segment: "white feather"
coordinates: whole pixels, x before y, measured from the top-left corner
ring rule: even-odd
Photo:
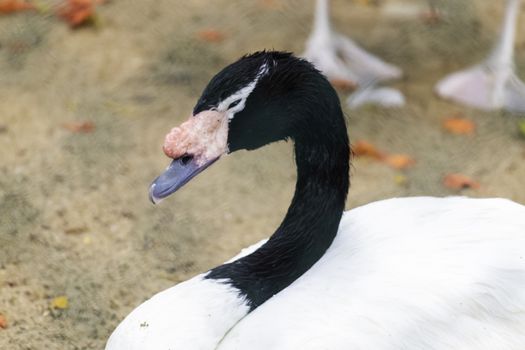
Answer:
[[[295,282],[243,319],[225,338],[218,350],[246,349],[254,350],[331,349],[369,349],[380,350],[409,349],[516,350],[525,348],[525,224],[525,207],[503,199],[431,198],[406,198],[376,202],[345,213],[336,239],[325,255],[314,266]]]
[[[226,333],[241,319],[248,313],[249,309],[244,300],[236,290],[223,281],[204,279],[202,274],[157,294],[139,306],[128,315],[114,331],[107,343],[105,350],[201,350],[214,349]]]

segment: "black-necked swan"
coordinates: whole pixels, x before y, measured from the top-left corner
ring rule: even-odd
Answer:
[[[356,85],[358,89],[350,95],[347,102],[350,108],[357,108],[361,105],[371,103],[389,107],[395,107],[405,105],[405,99],[402,93],[394,88],[376,86],[382,82],[400,78],[403,74],[401,69],[368,52],[349,38],[333,30],[330,23],[329,8],[329,0],[317,0],[314,19],[313,29],[306,43],[306,49],[302,56],[311,62],[333,82],[345,82],[351,85]]]
[[[107,343],[106,350],[232,350],[408,349],[523,350],[525,346],[525,207],[505,199],[434,198],[426,197],[390,199],[369,204],[343,213],[349,184],[349,145],[344,116],[336,93],[326,78],[308,62],[283,52],[259,52],[243,57],[225,68],[211,80],[198,101],[189,120],[171,131],[166,138],[163,151],[174,160],[164,173],[154,181],[149,194],[155,203],[171,194],[224,155],[241,150],[252,150],[280,140],[293,139],[297,169],[297,182],[294,197],[282,223],[268,240],[251,247],[228,262],[157,294],[130,313],[115,330]]]
[[[486,110],[504,109],[514,112],[525,112],[525,83],[519,79],[515,72],[514,55],[514,45],[517,20],[521,0],[507,0],[506,12],[499,38],[488,58],[479,64],[464,70],[450,74],[437,83],[435,89],[436,93],[440,96],[463,104]]]

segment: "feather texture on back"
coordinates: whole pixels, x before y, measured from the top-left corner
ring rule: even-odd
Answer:
[[[513,350],[523,349],[525,342],[525,219],[525,207],[504,199],[436,198],[423,197],[393,199],[372,203],[345,213],[333,244],[316,265],[288,287],[247,316],[228,333],[218,349],[222,350],[245,349],[286,350],[299,349],[314,350],[373,349],[377,350],[418,349],[441,350],[449,349],[488,350],[498,349]]]

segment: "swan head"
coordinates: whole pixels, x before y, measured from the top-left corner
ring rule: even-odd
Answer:
[[[336,96],[326,79],[308,62],[285,52],[263,51],[243,57],[226,67],[211,79],[196,104],[188,120],[168,133],[163,148],[165,154],[173,160],[164,173],[155,179],[150,188],[150,198],[154,204],[176,191],[222,156],[240,150],[252,150],[273,142],[290,138],[294,139],[312,127],[308,119],[311,114],[308,110],[320,100],[323,89]]]

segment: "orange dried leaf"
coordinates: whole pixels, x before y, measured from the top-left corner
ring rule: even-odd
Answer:
[[[428,25],[434,25],[439,24],[442,20],[442,16],[440,11],[436,9],[432,9],[421,13],[421,18],[424,23]]]
[[[207,30],[202,30],[197,33],[197,36],[200,40],[211,43],[219,43],[225,40],[225,35],[221,32],[217,30],[213,29],[205,29]]]
[[[454,134],[458,134],[469,135],[474,133],[476,127],[474,123],[470,120],[465,118],[457,117],[451,117],[445,119],[443,123],[443,127],[449,132]]]
[[[353,145],[352,150],[354,155],[358,157],[364,156],[369,157],[380,160],[385,158],[385,153],[377,149],[374,145],[369,142],[361,140],[359,140]]]
[[[355,156],[359,157],[363,156],[372,158],[376,160],[384,163],[395,169],[401,170],[406,169],[412,166],[416,163],[415,159],[405,154],[389,154],[380,150],[370,143],[366,141],[361,140],[356,142],[352,148],[352,151]]]
[[[402,170],[402,169],[406,169],[414,165],[416,161],[411,157],[407,155],[403,154],[392,154],[394,155],[389,155],[384,158],[383,161],[390,166],[395,169]]]
[[[89,121],[83,121],[81,122],[76,122],[64,123],[62,126],[66,129],[72,132],[77,133],[89,133],[94,131],[95,129],[95,125],[93,122]]]
[[[4,315],[0,314],[0,328],[2,329],[6,329],[8,326],[7,318]]]
[[[471,178],[465,175],[459,174],[449,174],[444,177],[443,182],[444,186],[448,188],[457,190],[470,188],[474,189],[478,189],[481,185],[476,181]]]
[[[334,88],[347,92],[354,91],[357,87],[356,83],[349,80],[343,79],[331,79],[330,82]]]
[[[94,20],[95,16],[95,9],[97,5],[102,4],[105,0],[65,0],[65,1],[58,11],[58,16],[65,20],[73,29]]]
[[[21,0],[0,0],[0,14],[9,14],[15,12],[35,9],[34,5],[25,1]]]

